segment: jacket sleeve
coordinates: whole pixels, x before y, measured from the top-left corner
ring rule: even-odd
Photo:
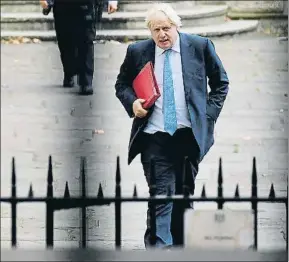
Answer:
[[[207,114],[211,117],[216,121],[221,111],[229,89],[229,80],[226,72],[220,59],[215,50],[215,47],[213,43],[210,39],[207,39],[205,50],[205,54],[206,72],[209,79],[209,83],[210,89],[209,96],[207,102]]]
[[[133,103],[137,98],[132,86],[133,78],[133,70],[134,66],[132,54],[131,49],[131,45],[129,45],[127,49],[126,55],[124,60],[120,68],[120,71],[117,77],[117,80],[115,86],[116,93],[115,93],[117,98],[118,98],[124,107],[126,111],[130,117],[134,117],[133,108],[132,109]]]

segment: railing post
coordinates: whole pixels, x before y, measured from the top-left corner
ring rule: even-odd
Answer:
[[[54,229],[54,213],[53,204],[51,201],[53,198],[53,182],[52,163],[52,159],[50,155],[49,158],[48,170],[47,185],[47,193],[46,212],[46,246],[49,247],[53,247]]]
[[[17,243],[17,211],[16,192],[16,176],[15,163],[15,159],[13,156],[12,161],[12,177],[11,186],[12,184],[11,195],[12,200],[11,203],[11,225],[11,233],[12,247],[16,247]]]
[[[81,214],[80,218],[81,224],[81,246],[82,248],[86,248],[87,229],[86,224],[87,223],[86,218],[86,207],[87,206],[83,205],[80,210]],[[81,190],[81,198],[84,200],[86,197],[86,159],[85,157],[81,157],[80,179],[81,183],[80,182]]]
[[[151,246],[155,246],[156,244],[156,210],[154,201],[156,194],[156,184],[155,165],[155,160],[153,159],[151,159],[150,164],[150,175],[149,180],[150,178],[150,185],[149,189],[150,197],[151,198],[148,204],[149,206],[149,211],[150,221],[149,219],[150,227],[150,244]]]
[[[256,159],[254,156],[253,161],[252,180],[251,189],[252,201],[251,203],[252,209],[254,213],[254,249],[257,250],[258,248],[258,230],[257,225],[258,227],[257,218],[258,220],[257,207],[257,174],[256,163]]]
[[[289,234],[288,229],[288,222],[289,224],[288,217],[288,183],[287,186],[287,201],[285,202],[286,212],[286,249],[288,252],[288,232]]]
[[[117,249],[120,249],[121,247],[121,181],[120,164],[120,160],[118,155],[117,160],[116,175],[115,180],[116,184],[115,189],[115,199],[116,197],[115,204],[115,245]]]

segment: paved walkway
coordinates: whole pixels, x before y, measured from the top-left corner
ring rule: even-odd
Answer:
[[[31,182],[36,196],[45,196],[48,155],[53,155],[54,179],[54,195],[63,196],[65,181],[69,181],[71,195],[78,195],[79,157],[83,155],[88,157],[89,181],[87,185],[90,195],[97,193],[98,183],[102,182],[105,195],[114,195],[114,180],[117,154],[121,156],[122,190],[124,195],[132,195],[133,185],[137,184],[139,195],[147,195],[147,189],[138,157],[129,168],[126,163],[127,147],[131,121],[114,95],[114,83],[127,46],[126,44],[108,43],[95,45],[95,94],[90,97],[79,97],[76,89],[64,89],[59,86],[62,80],[62,75],[58,51],[55,43],[41,43],[43,44],[1,45],[1,115],[2,119],[1,164],[1,191],[3,196],[10,194],[11,168],[11,157],[16,156],[17,182],[17,196],[26,196]],[[216,144],[201,164],[198,178],[196,195],[200,194],[202,184],[206,183],[208,195],[216,195],[217,170],[219,157],[223,157],[224,171],[224,193],[231,196],[234,192],[236,183],[240,185],[240,194],[250,195],[250,186],[253,155],[257,157],[259,195],[267,196],[272,181],[275,185],[276,195],[286,196],[288,165],[288,98],[287,94],[288,80],[287,48],[288,42],[266,36],[254,35],[246,35],[230,38],[214,39],[217,51],[223,61],[231,82],[231,89],[224,108],[216,127]],[[39,204],[23,205],[18,207],[18,233],[19,247],[45,247],[45,207]],[[284,247],[285,217],[285,208],[281,205],[264,204],[260,207],[259,222],[259,248]],[[89,226],[89,245],[109,248],[113,248],[114,240],[114,207],[88,208]],[[126,204],[123,208],[122,230],[123,247],[127,249],[143,248],[142,238],[145,227],[146,204]],[[55,216],[55,247],[77,246],[79,237],[79,215],[78,210],[58,212]],[[1,205],[1,246],[10,246],[10,206]],[[234,204],[232,208],[251,208],[246,204]],[[200,204],[195,208],[213,208],[216,206]],[[103,130],[104,133],[92,135],[93,130]]]

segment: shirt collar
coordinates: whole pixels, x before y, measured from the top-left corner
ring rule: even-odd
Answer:
[[[178,35],[176,40],[174,44],[171,49],[176,52],[180,53],[180,40],[179,35]],[[159,48],[161,47],[156,46],[156,55],[159,56],[162,54],[164,54],[162,53],[166,50]]]

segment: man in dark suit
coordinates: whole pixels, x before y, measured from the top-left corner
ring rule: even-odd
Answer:
[[[150,11],[146,19],[147,25],[151,32],[152,39],[140,41],[129,45],[115,85],[116,95],[133,121],[129,146],[128,165],[140,152],[141,160],[148,186],[150,186],[150,160],[154,159],[155,163],[156,185],[156,195],[163,195],[167,193],[168,186],[172,194],[181,194],[182,166],[184,157],[188,157],[191,164],[191,172],[190,193],[194,194],[194,182],[198,172],[198,166],[214,142],[214,127],[222,108],[227,95],[229,82],[226,72],[211,40],[204,37],[179,32],[178,28],[181,24],[181,19],[168,4],[159,4]],[[156,206],[156,231],[157,237],[156,246],[166,248],[179,242],[178,222],[175,218],[178,212],[178,207],[169,203]],[[161,92],[161,96],[149,110],[143,109],[142,104],[144,100],[137,98],[132,87],[133,80],[148,61],[152,61],[157,82]],[[147,221],[147,228],[144,239],[147,248],[149,245],[150,228]],[[209,80],[210,92],[207,92],[207,76]]]
[[[80,95],[89,95],[93,94],[93,88],[92,83],[94,71],[94,46],[93,42],[95,38],[96,28],[97,24],[100,23],[102,13],[104,4],[107,3],[108,5],[107,9],[108,13],[114,13],[117,9],[117,1],[99,0],[49,0],[45,1],[41,0],[40,2],[43,9],[46,9],[53,6],[53,10],[56,34],[64,73],[63,87],[74,87],[74,76],[78,75],[78,83],[80,87]]]

